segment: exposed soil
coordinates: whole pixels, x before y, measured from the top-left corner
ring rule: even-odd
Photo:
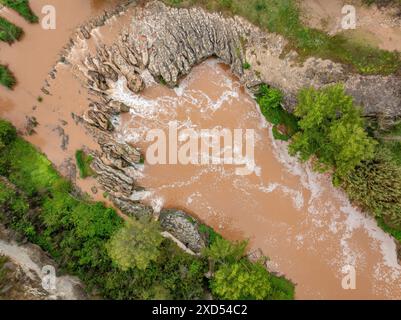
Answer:
[[[360,0],[353,0],[349,1],[341,0],[301,0],[300,2],[304,17],[304,22],[310,26],[323,30],[333,35],[339,33],[343,33],[347,36],[357,41],[370,44],[386,50],[396,50],[401,51],[401,19],[398,14],[400,9],[389,7],[378,8],[374,5],[370,6],[362,5]],[[341,11],[342,7],[345,5],[354,5],[356,9],[357,21],[356,29],[344,31],[341,26],[343,15]]]

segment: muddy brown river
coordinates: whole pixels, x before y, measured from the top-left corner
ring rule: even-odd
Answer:
[[[116,135],[119,140],[138,146],[145,152],[153,142],[144,142],[150,129],[163,129],[168,138],[171,123],[177,122],[179,147],[185,142],[180,140],[180,131],[189,128],[194,130],[209,129],[255,129],[255,169],[252,174],[243,176],[236,174],[237,165],[167,164],[146,165],[138,182],[149,191],[138,195],[157,210],[163,207],[180,208],[190,212],[231,240],[249,239],[251,251],[261,249],[270,259],[268,269],[284,274],[296,283],[296,297],[302,299],[322,298],[335,299],[360,298],[401,298],[401,268],[397,263],[394,241],[379,229],[373,219],[369,218],[350,205],[343,193],[332,187],[329,176],[314,173],[308,165],[302,165],[286,153],[286,144],[273,139],[270,126],[262,118],[254,101],[225,66],[214,60],[210,60],[198,66],[173,90],[155,84],[149,87],[139,96],[132,95],[121,87],[115,89],[114,98],[127,104],[132,108],[130,114],[123,116]],[[342,278],[348,274],[349,266],[355,267],[356,289],[342,289]]]
[[[249,251],[260,250],[270,258],[267,267],[271,270],[283,274],[296,284],[296,298],[301,299],[401,299],[401,266],[397,263],[395,242],[378,227],[374,220],[351,205],[341,191],[332,187],[329,176],[314,173],[308,164],[301,164],[287,154],[286,143],[272,139],[271,129],[260,114],[253,99],[224,65],[213,59],[200,64],[173,90],[148,80],[148,86],[140,96],[125,91],[123,83],[114,89],[113,96],[131,107],[131,111],[117,119],[116,139],[141,148],[144,153],[151,144],[144,139],[151,128],[168,132],[169,124],[176,123],[179,129],[253,129],[255,134],[254,173],[242,176],[236,174],[237,165],[221,164],[211,165],[193,164],[162,164],[151,165],[146,160],[137,182],[148,190],[137,195],[157,210],[163,207],[183,208],[230,239],[249,239]],[[32,1],[32,8],[38,13],[43,4],[53,3],[62,10],[58,28],[50,33],[37,26],[30,26],[12,16],[27,32],[22,41],[10,47],[1,44],[0,61],[9,63],[20,82],[13,92],[0,88],[0,116],[9,119],[22,131],[28,114],[35,116],[40,124],[35,134],[27,138],[44,152],[59,167],[81,147],[98,148],[82,127],[71,120],[71,112],[81,115],[88,105],[88,96],[68,66],[57,64],[57,80],[48,79],[52,94],[45,97],[40,91],[48,72],[56,62],[58,52],[67,41],[75,26],[111,5],[105,1]],[[128,24],[129,17],[125,16],[96,32],[98,36],[87,43],[83,42],[75,54],[79,57],[82,52],[96,46],[97,41],[110,41],[123,21]],[[356,280],[355,289],[343,289],[342,282],[350,267],[355,269]],[[78,185],[87,192],[96,181],[77,179]],[[67,146],[61,149],[60,127],[69,138]],[[96,199],[101,199],[101,192],[91,195]],[[38,95],[44,97],[43,102],[37,102]]]

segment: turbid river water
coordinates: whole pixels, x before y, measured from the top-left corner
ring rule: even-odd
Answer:
[[[30,24],[11,10],[4,8],[0,11],[1,15],[23,28],[25,34],[22,40],[17,42],[10,46],[4,43],[0,44],[0,63],[9,65],[18,82],[13,91],[0,87],[0,117],[10,120],[23,134],[27,116],[35,116],[40,125],[35,129],[37,134],[24,137],[40,148],[49,158],[64,174],[70,175],[67,168],[68,159],[72,159],[76,150],[84,145],[90,148],[96,149],[97,145],[90,136],[86,135],[84,129],[72,120],[71,113],[82,114],[88,104],[88,97],[86,91],[74,77],[69,68],[63,64],[57,64],[57,82],[47,75],[59,59],[59,53],[69,40],[78,25],[93,17],[100,15],[103,11],[114,7],[118,0],[93,0],[89,1],[75,0],[34,0],[30,1],[33,11],[42,19],[42,8],[47,5],[53,5],[56,11],[56,30],[44,30],[40,24]],[[91,186],[96,185],[93,179],[78,182],[79,186],[85,191],[90,193]],[[50,83],[51,95],[47,96],[41,90],[46,80]],[[100,193],[92,196],[99,200],[103,199]],[[64,138],[64,149],[60,148]],[[41,102],[37,101],[40,96],[44,100]],[[111,33],[114,28],[109,28]]]
[[[123,116],[116,135],[119,140],[138,146],[145,152],[153,142],[144,142],[150,129],[162,129],[169,138],[169,127],[177,121],[179,147],[186,142],[184,129],[192,129],[199,133],[201,129],[255,129],[255,173],[243,176],[236,174],[237,165],[166,164],[146,165],[138,182],[147,189],[144,200],[155,207],[178,207],[192,213],[230,239],[250,239],[250,250],[260,249],[271,259],[267,267],[285,274],[297,284],[297,298],[401,298],[401,267],[396,263],[395,246],[391,238],[382,232],[373,220],[350,205],[344,194],[332,187],[329,176],[314,173],[307,165],[301,165],[287,154],[285,143],[274,140],[270,133],[271,129],[260,114],[254,100],[241,86],[225,66],[214,60],[210,60],[198,66],[174,91],[156,84],[146,89],[141,96],[135,96],[118,87],[113,97],[130,105],[131,113]],[[356,290],[345,290],[342,286],[342,280],[350,265],[356,270]]]
[[[332,187],[329,176],[314,173],[308,165],[302,165],[295,159],[288,156],[285,143],[273,139],[269,126],[261,116],[254,101],[227,68],[214,60],[208,60],[194,69],[175,90],[153,83],[140,95],[134,95],[119,87],[114,90],[114,97],[131,106],[131,112],[120,117],[116,133],[118,139],[139,147],[145,152],[150,143],[143,140],[149,129],[168,130],[169,124],[176,122],[179,130],[191,128],[197,131],[201,129],[253,129],[255,133],[255,169],[252,174],[243,176],[236,175],[236,165],[150,165],[147,161],[137,181],[149,191],[141,196],[155,208],[170,207],[185,209],[230,239],[250,239],[249,250],[260,250],[269,257],[268,269],[287,275],[296,285],[296,297],[309,299],[318,298],[342,299],[353,298],[401,298],[401,268],[397,263],[395,245],[392,239],[377,227],[376,222],[351,205],[343,193]],[[40,124],[35,135],[27,138],[44,152],[59,167],[80,147],[98,148],[82,127],[71,119],[71,112],[82,114],[88,103],[85,91],[66,66],[58,64],[57,80],[49,80],[52,96],[45,96],[43,103],[37,101],[43,81],[57,59],[57,53],[68,39],[73,27],[104,8],[95,7],[88,1],[51,1],[64,10],[59,27],[53,34],[34,26],[26,26],[26,38],[12,47],[1,46],[1,61],[9,62],[20,82],[13,93],[1,88],[0,115],[11,120],[22,130],[26,115],[35,115]],[[121,19],[96,32],[97,36],[88,43],[82,42],[76,54],[89,49],[99,40],[111,42]],[[356,269],[356,289],[342,289],[342,280],[349,266]],[[60,148],[60,126],[70,138],[65,149]],[[79,186],[88,191],[95,181],[78,181]],[[34,9],[39,12],[44,1],[32,1]],[[100,199],[100,192],[93,197]]]

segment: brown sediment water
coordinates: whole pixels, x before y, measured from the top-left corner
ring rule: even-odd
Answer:
[[[56,10],[56,30],[44,30],[40,24],[30,24],[13,11],[6,8],[1,9],[1,15],[23,28],[25,33],[24,38],[10,46],[4,43],[0,44],[0,63],[8,64],[18,81],[16,87],[12,91],[0,86],[0,117],[9,119],[23,134],[26,122],[26,117],[36,117],[39,124],[35,129],[36,134],[24,137],[35,145],[67,176],[71,175],[65,162],[69,160],[75,162],[74,157],[75,151],[83,147],[98,150],[98,145],[86,132],[82,125],[75,123],[70,114],[74,113],[81,116],[87,108],[89,97],[86,90],[76,78],[69,65],[58,62],[60,52],[74,32],[76,27],[90,19],[101,14],[106,10],[114,8],[118,0],[94,0],[90,1],[74,0],[33,0],[29,2],[33,10],[40,19],[44,16],[41,12],[44,5],[53,5]],[[88,192],[97,200],[104,200],[101,192],[94,194],[90,191],[93,186],[99,186],[94,179],[89,178],[84,180],[78,179],[77,184],[84,192]],[[111,34],[121,29],[121,21],[112,20],[104,29]],[[93,48],[101,35],[98,30],[94,30],[92,38],[87,45]],[[46,78],[49,84],[50,95],[45,95],[41,90]],[[55,80],[48,76],[49,71],[55,66],[57,72]]]
[[[372,299],[401,299],[401,268],[397,263],[395,245],[392,239],[377,227],[374,221],[350,205],[345,195],[331,185],[330,176],[314,173],[308,165],[302,165],[287,154],[286,143],[273,140],[269,126],[261,116],[254,101],[224,66],[214,60],[210,60],[196,67],[174,90],[155,84],[149,87],[139,96],[126,92],[122,84],[114,89],[114,98],[124,102],[132,108],[130,114],[122,114],[116,135],[117,139],[140,147],[145,154],[151,142],[144,142],[150,129],[162,129],[168,135],[169,123],[176,121],[179,129],[190,128],[197,130],[218,128],[237,129],[254,129],[256,137],[255,150],[255,172],[250,175],[240,176],[236,174],[235,165],[163,164],[150,165],[146,161],[138,182],[148,190],[143,195],[144,201],[159,209],[163,207],[182,208],[195,215],[229,239],[250,239],[250,251],[260,249],[270,258],[268,265],[269,270],[282,272],[296,284],[296,297],[302,299],[326,298],[331,299]],[[356,267],[356,290],[342,288],[342,279],[348,273],[347,266]]]

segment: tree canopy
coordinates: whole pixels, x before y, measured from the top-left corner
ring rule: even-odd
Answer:
[[[107,249],[109,254],[112,259],[121,269],[125,271],[135,267],[142,270],[147,268],[151,261],[156,261],[160,254],[160,246],[163,240],[163,238],[160,232],[158,223],[152,220],[145,223],[139,220],[129,219],[126,223],[124,227],[117,231],[112,237],[107,245]]]
[[[231,299],[229,300],[245,299],[260,300],[268,298],[272,291],[269,273],[263,265],[259,263],[252,264],[245,260],[241,260],[232,264],[223,264],[215,274],[211,284],[212,292],[218,297],[222,299]]]
[[[292,142],[289,147],[289,150],[292,155],[298,155],[302,161],[307,161],[314,155],[317,159],[316,168],[321,171],[333,169],[337,180],[352,170],[363,161],[373,158],[376,142],[373,138],[369,137],[364,127],[365,125],[360,108],[355,106],[352,98],[345,93],[343,85],[339,84],[318,90],[311,88],[301,90],[298,96],[298,103],[295,109],[295,115],[300,118],[299,123],[300,131],[294,135]]]

